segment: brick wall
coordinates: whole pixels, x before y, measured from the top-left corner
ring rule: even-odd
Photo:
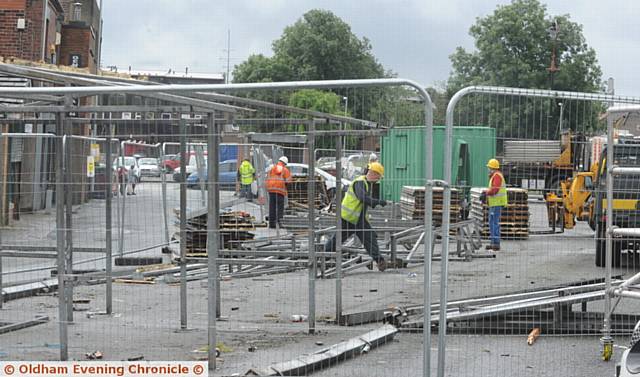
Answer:
[[[64,25],[62,28],[62,42],[60,50],[60,65],[72,65],[72,56],[76,54],[80,58],[78,68],[89,68],[90,72],[95,73],[96,69],[95,57],[90,47],[92,46],[94,42],[90,27],[88,26]]]
[[[48,11],[49,29],[45,49],[45,62],[51,62],[51,55],[50,46],[55,44],[57,20],[59,13],[58,8],[51,3],[51,0],[0,0],[0,56],[11,57],[16,57],[21,59],[37,61],[42,60],[43,54],[43,47],[42,42],[44,22],[43,21],[43,10],[44,1],[48,1]],[[17,22],[19,18],[25,19],[25,28],[21,30],[17,30]]]

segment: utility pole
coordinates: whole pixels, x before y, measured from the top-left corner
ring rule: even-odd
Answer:
[[[556,19],[550,27],[549,30],[549,34],[552,39],[552,53],[550,66],[547,70],[549,71],[550,75],[550,85],[549,89],[552,90],[554,89],[554,80],[555,74],[559,69],[556,63],[557,54],[556,50],[557,48],[557,44],[558,36],[560,32],[560,28],[557,19]]]
[[[227,57],[226,76],[225,78],[226,84],[229,84],[230,66],[230,50],[231,52],[230,43],[230,29],[228,29],[227,49]]]

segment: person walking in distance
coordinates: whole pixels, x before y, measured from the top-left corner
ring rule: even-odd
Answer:
[[[288,159],[285,155],[279,158],[278,163],[271,168],[269,172],[265,183],[269,198],[269,228],[275,229],[277,223],[279,224],[284,214],[284,207],[285,199],[288,194],[286,186],[286,183],[291,181],[291,172],[285,167],[288,163]]]
[[[240,181],[241,186],[240,193],[240,198],[245,197],[248,201],[252,201],[253,197],[251,189],[251,186],[255,179],[255,169],[249,160],[250,159],[245,158],[239,166],[237,175]]]
[[[129,189],[127,193],[127,195],[136,195],[135,190],[137,179],[137,178],[135,174],[135,165],[131,165],[130,169],[129,169],[127,177],[128,177]]]
[[[377,162],[369,163],[367,174],[356,178],[350,185],[342,201],[341,213],[342,231],[342,242],[344,242],[353,235],[356,235],[368,253],[376,262],[379,271],[384,271],[387,266],[386,262],[380,254],[376,234],[369,222],[367,211],[368,207],[384,206],[388,203],[383,199],[377,199],[372,197],[372,185],[384,177],[384,169],[383,165]],[[335,252],[336,246],[336,235],[332,236],[323,247],[326,252]]]
[[[489,182],[487,191],[482,193],[481,197],[481,201],[488,204],[489,210],[489,218],[490,244],[486,246],[486,250],[492,250],[496,251],[500,250],[500,221],[502,209],[507,206],[507,194],[506,185],[504,177],[500,171],[500,165],[498,159],[490,159],[487,164],[489,171]]]

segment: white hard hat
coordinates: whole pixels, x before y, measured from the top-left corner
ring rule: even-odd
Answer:
[[[283,156],[279,158],[279,161],[283,162],[285,165],[288,164],[288,158],[285,156]]]
[[[369,162],[371,162],[378,161],[378,157],[375,153],[371,153],[369,157]]]

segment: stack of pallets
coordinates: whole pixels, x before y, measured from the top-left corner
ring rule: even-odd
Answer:
[[[501,227],[501,239],[527,239],[529,235],[529,219],[528,196],[527,190],[518,188],[507,188],[508,202],[507,208],[502,208],[500,225]],[[489,211],[487,203],[481,203],[480,198],[481,193],[487,188],[471,188],[471,206],[470,217],[478,220],[482,225],[482,237],[488,239],[489,237],[489,226],[488,217]]]
[[[229,211],[221,214],[219,219],[220,235],[220,247],[223,249],[229,249],[238,248],[239,242],[253,239],[255,236],[252,232],[256,227],[255,218],[246,212],[238,211]],[[186,246],[188,255],[201,254],[206,253],[207,241],[207,215],[206,210],[188,213],[187,217],[186,232]],[[175,238],[179,238],[179,219],[176,223],[176,233]]]
[[[425,211],[425,187],[417,186],[403,186],[400,199],[401,207],[401,212],[403,219],[418,220],[423,220]],[[433,196],[433,220],[434,226],[440,226],[442,222],[443,206],[443,188],[439,187],[432,188]],[[461,204],[462,194],[458,189],[452,188],[451,197],[450,218],[452,223],[458,220],[461,208]]]
[[[288,199],[290,207],[308,208],[309,204],[308,195],[309,182],[308,177],[292,177],[292,182],[287,182]],[[316,176],[312,182],[315,186],[315,200],[314,202],[315,208],[319,209],[325,207],[329,202],[325,183],[323,177]]]

